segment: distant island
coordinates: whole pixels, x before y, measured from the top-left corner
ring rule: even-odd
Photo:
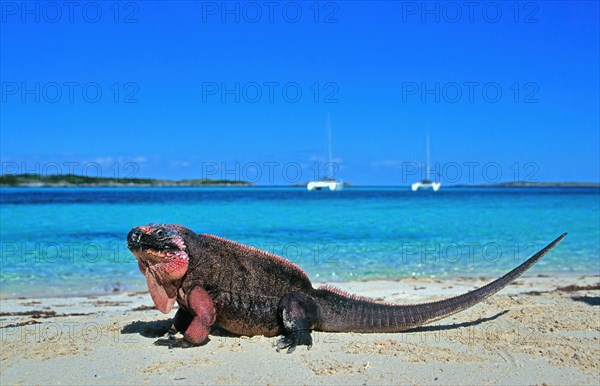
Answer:
[[[252,186],[252,184],[244,181],[203,179],[170,180],[143,178],[118,178],[92,177],[70,174],[45,175],[33,174],[2,174],[0,177],[0,186],[21,187],[74,187],[78,186],[89,187],[115,187],[138,186],[172,187],[227,186]]]
[[[538,188],[542,187],[544,188],[567,187],[600,187],[600,183],[588,182],[542,182],[520,181],[513,182],[505,182],[490,184],[479,184],[457,185],[453,185],[453,187],[468,187],[487,188],[518,187],[534,187]]]
[[[0,187],[130,187],[134,186],[165,187],[252,187],[256,185],[246,181],[208,179],[191,179],[175,180],[144,178],[119,178],[93,177],[71,174],[42,175],[38,174],[1,174],[0,179]],[[563,188],[600,188],[600,183],[588,182],[540,182],[518,181],[487,184],[459,184],[446,186],[446,188]],[[298,183],[287,186],[294,187],[306,187],[306,183]],[[343,186],[348,187],[355,186],[345,182]]]

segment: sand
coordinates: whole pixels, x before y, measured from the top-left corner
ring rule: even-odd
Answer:
[[[383,384],[549,384],[600,384],[600,275],[582,276],[530,276],[521,278],[495,296],[472,308],[415,331],[395,334],[313,333],[314,345],[310,351],[300,346],[293,354],[277,353],[274,348],[276,338],[254,337],[231,337],[215,332],[205,346],[185,349],[172,349],[152,344],[168,326],[175,310],[165,316],[152,307],[152,302],[147,292],[122,293],[93,297],[2,299],[0,305],[0,381],[1,385],[20,384]],[[399,303],[413,303],[437,299],[467,291],[485,283],[486,279],[458,278],[454,279],[414,279],[341,283],[340,288],[382,300]],[[556,288],[570,285],[577,285],[562,291]]]

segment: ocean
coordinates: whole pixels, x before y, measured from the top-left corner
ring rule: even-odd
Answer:
[[[600,188],[443,188],[438,192],[413,192],[404,187],[348,188],[340,192],[309,192],[301,188],[181,188],[120,187],[116,188],[0,188],[0,228],[1,250],[0,295],[4,297],[33,296],[71,296],[146,289],[146,284],[125,244],[126,235],[132,227],[149,223],[179,223],[199,233],[211,233],[278,254],[301,266],[313,281],[324,282],[414,277],[498,276],[513,268],[564,232],[570,233],[567,238],[530,270],[529,274],[600,274]]]

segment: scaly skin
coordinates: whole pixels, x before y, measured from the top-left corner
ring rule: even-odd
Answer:
[[[273,336],[283,334],[277,345],[278,350],[284,348],[290,353],[299,345],[312,346],[311,330],[335,332],[400,332],[430,323],[470,307],[499,291],[517,278],[565,237],[566,232],[525,262],[501,278],[468,293],[440,301],[411,305],[395,305],[379,303],[327,286],[313,288],[308,276],[297,266],[278,256],[213,235],[199,234],[179,225],[151,224],[133,228],[127,238],[127,246],[137,258],[140,270],[146,277],[152,298],[160,312],[169,313],[176,300],[179,305],[170,333],[183,332],[183,339],[158,340],[159,344],[186,347],[204,344],[214,323],[233,334],[251,336],[258,335]]]

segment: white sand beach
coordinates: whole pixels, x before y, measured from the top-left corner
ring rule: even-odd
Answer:
[[[274,347],[277,338],[253,337],[231,337],[215,332],[205,346],[183,349],[171,349],[152,344],[169,325],[175,309],[167,316],[154,309],[148,292],[120,293],[103,296],[48,298],[2,299],[0,313],[1,366],[0,383],[4,385],[19,384],[385,384],[549,384],[600,384],[600,275],[584,276],[525,276],[481,304],[415,331],[393,334],[313,333],[314,345],[310,350],[300,346],[293,354],[277,353]],[[465,292],[486,283],[487,279],[413,279],[340,283],[339,287],[352,292],[395,303],[414,303],[433,300]]]

